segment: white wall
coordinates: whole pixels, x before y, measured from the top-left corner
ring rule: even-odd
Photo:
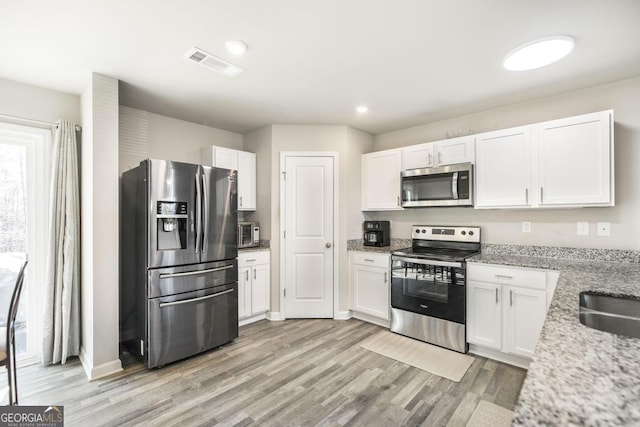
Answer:
[[[84,126],[81,147],[81,237],[82,265],[81,269],[82,331],[81,360],[88,377],[92,380],[121,370],[122,366],[119,357],[119,348],[118,257],[118,195],[119,189],[118,156],[118,80],[92,72],[90,85],[82,95],[82,115]]]
[[[203,162],[200,149],[214,145],[236,149],[243,149],[243,138],[241,134],[234,133],[152,113],[124,106],[120,106],[119,118],[120,122],[119,136],[120,140],[119,167],[120,173],[138,165],[141,161],[147,158],[178,161],[198,164]]]
[[[408,238],[412,224],[455,225],[477,225],[482,227],[483,242],[552,246],[623,249],[639,250],[640,246],[640,194],[638,187],[640,177],[640,81],[639,77],[530,101],[429,124],[377,135],[374,144],[374,151],[445,139],[447,132],[462,128],[472,129],[477,133],[609,109],[614,109],[615,128],[615,190],[616,206],[607,208],[560,209],[544,210],[477,210],[465,208],[433,208],[388,212],[366,213],[366,217],[372,219],[388,219],[392,221],[392,238]],[[596,222],[611,222],[611,237],[599,237],[595,235]],[[576,236],[576,221],[586,221],[590,223],[590,236]],[[532,221],[532,233],[522,233],[522,221]],[[580,153],[575,153],[576,162],[580,160]]]
[[[256,221],[260,223],[260,236],[262,240],[270,240],[272,236],[271,229],[271,219],[272,215],[271,202],[271,177],[273,172],[271,159],[272,145],[272,126],[267,126],[244,135],[244,150],[251,152],[256,153],[256,177],[257,203],[255,212],[243,212],[244,221]],[[275,173],[279,172],[276,168]]]
[[[363,132],[344,126],[275,125],[272,127],[271,176],[271,222],[270,226],[271,248],[272,312],[279,312],[280,260],[281,249],[280,244],[280,153],[284,151],[333,151],[338,153],[338,168],[339,214],[337,223],[339,239],[337,243],[339,247],[339,311],[345,311],[348,306],[348,273],[346,239],[361,237],[361,225],[363,218],[360,208],[359,182],[360,178],[360,155],[372,148],[373,137]]]
[[[28,119],[49,122],[53,122],[60,118],[72,121],[81,125],[80,102],[79,96],[46,89],[0,78],[0,114],[8,115]]]

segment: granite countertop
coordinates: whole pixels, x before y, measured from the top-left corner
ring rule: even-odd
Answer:
[[[376,247],[374,246],[364,246],[362,239],[347,240],[347,251],[360,251],[369,252],[386,253],[390,254],[392,251],[409,247],[411,247],[411,239],[397,239],[391,238],[389,246]]]
[[[611,334],[584,326],[579,321],[579,292],[587,290],[604,292],[614,295],[626,295],[640,298],[640,264],[635,262],[602,262],[531,256],[516,256],[482,253],[468,262],[498,264],[510,266],[549,269],[559,271],[560,275],[542,331],[515,410],[513,425],[587,425],[591,426],[640,425],[640,339]]]
[[[260,240],[260,245],[255,247],[241,248],[237,249],[239,253],[249,252],[264,251],[270,251],[270,241]]]

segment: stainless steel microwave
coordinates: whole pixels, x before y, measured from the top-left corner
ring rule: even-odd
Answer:
[[[468,163],[440,167],[417,169],[403,171],[401,175],[402,207],[426,207],[449,206],[473,206],[473,165]]]
[[[256,247],[259,246],[260,233],[259,232],[260,227],[258,222],[238,222],[238,248]]]

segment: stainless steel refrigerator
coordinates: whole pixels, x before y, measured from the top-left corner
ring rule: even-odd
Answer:
[[[145,160],[137,167],[122,174],[120,212],[120,341],[133,354],[142,359],[147,368],[153,368],[209,350],[231,341],[238,336],[237,204],[236,171],[191,164],[159,160]]]

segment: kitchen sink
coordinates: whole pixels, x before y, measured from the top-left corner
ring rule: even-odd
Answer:
[[[579,314],[580,322],[589,327],[603,331],[631,337],[640,338],[640,300],[627,297],[620,297],[596,293],[588,292],[581,292],[579,296]]]

